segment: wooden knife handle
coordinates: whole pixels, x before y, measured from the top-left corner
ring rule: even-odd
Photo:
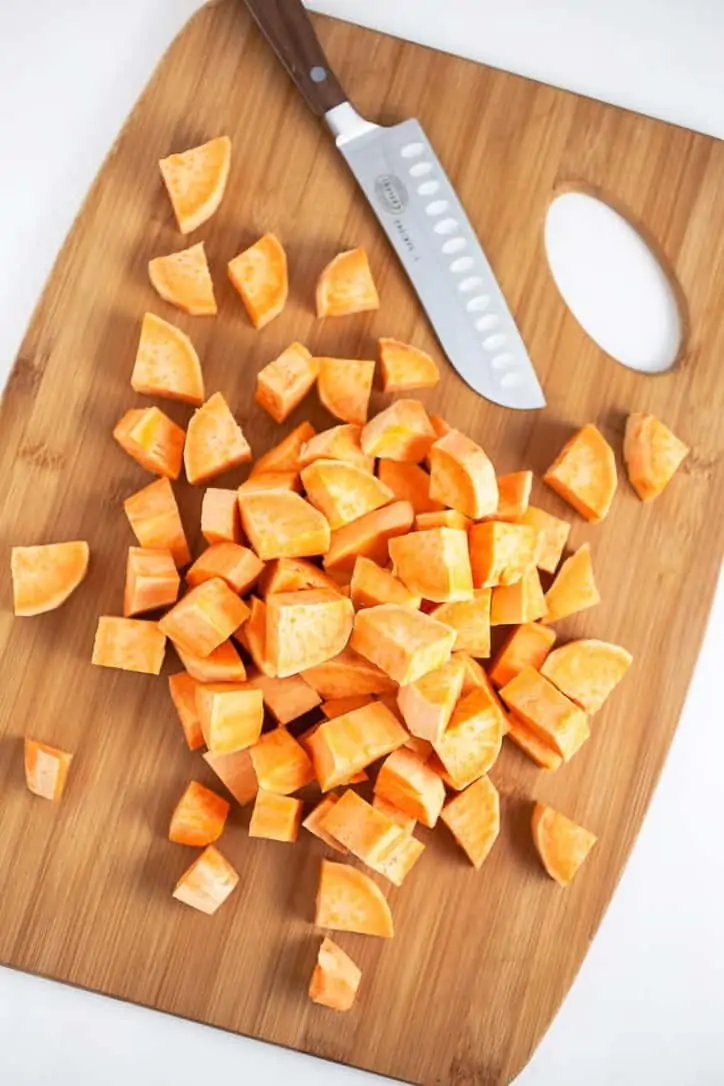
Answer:
[[[346,101],[346,95],[329,65],[301,0],[245,0],[252,16],[281,61],[309,107],[317,117],[322,117],[331,109]]]

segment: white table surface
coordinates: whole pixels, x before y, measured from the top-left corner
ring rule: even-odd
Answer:
[[[724,643],[724,591],[721,583],[706,642],[670,758],[622,883],[570,995],[519,1084],[537,1086],[720,1086],[724,1081],[724,865],[720,801],[724,745],[724,709],[720,681]],[[167,43],[199,3],[195,0],[2,0],[0,7],[0,380],[4,379],[57,250],[106,151]],[[719,0],[488,0],[318,0],[313,7],[724,137],[724,4]],[[374,1080],[370,1076],[0,968],[0,1082],[5,1086],[167,1086],[198,1086],[199,1081],[341,1084]]]

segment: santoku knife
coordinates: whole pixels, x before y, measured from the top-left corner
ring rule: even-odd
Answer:
[[[546,402],[530,358],[492,269],[459,200],[422,127],[415,119],[386,128],[365,120],[351,105],[328,63],[301,0],[246,0],[247,7],[314,114],[324,120],[402,263],[424,307],[447,357],[464,380],[485,398],[505,407],[524,409],[542,408]]]

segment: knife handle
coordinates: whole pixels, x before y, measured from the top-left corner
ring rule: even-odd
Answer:
[[[328,63],[320,43],[301,0],[246,0],[246,4],[253,18],[284,66],[309,107],[315,115],[321,118],[331,109],[346,101],[347,97]]]

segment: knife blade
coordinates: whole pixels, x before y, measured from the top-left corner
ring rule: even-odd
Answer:
[[[313,112],[324,120],[412,283],[450,363],[471,388],[491,402],[513,409],[535,409],[545,406],[545,398],[527,350],[493,270],[458,197],[418,120],[411,119],[390,127],[375,124],[362,117],[351,104],[328,63],[301,0],[246,0],[246,5]]]

